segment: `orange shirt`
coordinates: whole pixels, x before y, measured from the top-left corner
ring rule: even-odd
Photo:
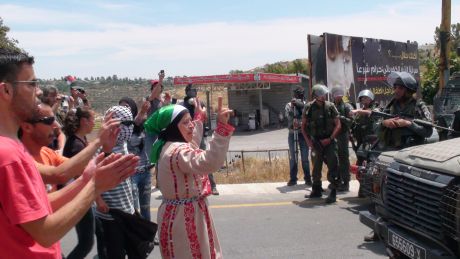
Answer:
[[[39,163],[56,167],[68,160],[69,159],[55,152],[54,150],[47,147],[42,147],[40,151],[40,157],[34,156],[34,160]],[[46,184],[46,188],[47,192],[51,192],[57,190],[57,188],[55,184]]]

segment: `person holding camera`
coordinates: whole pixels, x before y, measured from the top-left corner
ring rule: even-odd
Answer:
[[[301,162],[304,175],[304,180],[306,185],[311,186],[312,182],[310,173],[309,158],[308,159],[309,148],[306,143],[304,137],[300,131],[302,117],[302,113],[305,105],[304,98],[304,92],[303,88],[299,86],[293,91],[294,97],[291,101],[286,104],[285,109],[285,116],[288,121],[288,125],[289,133],[288,137],[289,151],[290,179],[287,184],[287,186],[293,186],[297,184],[298,164],[298,155],[300,149]]]
[[[87,95],[85,90],[84,87],[80,86],[79,86],[75,81],[70,84],[70,93],[71,93],[70,97],[72,97],[73,101],[73,108],[75,109],[79,107],[85,107],[90,108],[90,104],[87,98]],[[71,108],[70,106],[69,109]]]
[[[185,89],[185,93],[186,95],[184,98],[183,102],[178,103],[185,107],[189,112],[192,118],[194,117],[197,94],[197,88],[195,88],[192,84],[188,84]],[[208,176],[210,181],[212,193],[214,195],[219,195],[213,175],[211,172]],[[206,139],[209,128],[205,126],[203,130],[203,136],[200,143],[200,149],[205,150],[206,148]],[[204,116],[206,116],[206,108],[203,102],[200,101],[199,104],[204,112]],[[206,122],[206,118],[204,122],[205,124]]]

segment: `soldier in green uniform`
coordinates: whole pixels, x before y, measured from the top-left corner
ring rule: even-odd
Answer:
[[[309,147],[312,148],[313,172],[313,181],[312,190],[309,196],[306,195],[306,198],[318,198],[322,196],[322,187],[321,174],[323,162],[328,166],[328,173],[327,177],[331,187],[331,191],[325,203],[334,203],[336,200],[336,192],[338,176],[338,168],[337,145],[335,139],[339,133],[341,127],[338,112],[333,103],[326,101],[326,98],[329,91],[326,86],[318,84],[312,87],[312,92],[315,99],[311,102],[307,103],[304,110],[302,118],[302,132]]]
[[[359,92],[358,96],[358,100],[361,106],[361,109],[357,109],[350,111],[354,116],[354,122],[352,126],[352,132],[354,140],[356,140],[356,145],[353,147],[357,157],[356,165],[361,166],[363,165],[365,160],[368,158],[366,151],[370,150],[377,139],[374,128],[375,128],[376,118],[373,118],[370,116],[373,110],[378,110],[378,105],[374,101],[375,97],[371,90],[366,89]],[[361,184],[358,193],[358,197],[363,198],[365,197],[364,191]]]
[[[332,96],[334,100],[334,104],[338,110],[341,127],[340,131],[336,138],[338,151],[338,166],[339,184],[336,191],[341,191],[348,192],[349,190],[350,173],[349,170],[350,165],[349,156],[349,133],[352,122],[352,115],[351,113],[352,107],[350,104],[343,102],[343,97],[345,94],[345,89],[341,86],[334,86],[331,91]]]
[[[406,72],[391,72],[388,77],[387,82],[394,87],[394,97],[386,107],[384,112],[397,116],[398,117],[382,120],[378,128],[379,145],[379,149],[385,150],[392,149],[400,149],[411,146],[423,144],[426,138],[432,135],[433,128],[429,126],[419,125],[411,121],[409,118],[425,120],[431,122],[431,115],[426,105],[421,100],[417,100],[414,96],[418,87],[418,83],[412,75]]]
[[[389,85],[393,86],[394,92],[394,97],[385,108],[384,112],[397,116],[394,118],[384,119],[377,123],[377,132],[379,143],[377,148],[383,151],[390,150],[398,150],[406,147],[423,144],[426,138],[431,136],[433,129],[431,126],[419,125],[409,119],[419,119],[431,122],[431,116],[429,111],[425,104],[414,96],[418,88],[418,83],[412,75],[406,72],[392,72],[387,76],[387,81]],[[379,239],[376,233],[372,232],[363,238],[366,241],[374,241]],[[372,205],[369,209],[370,213],[374,213],[375,208]],[[372,113],[369,115],[372,117]]]
[[[352,132],[353,136],[356,141],[355,151],[367,148],[373,141],[376,137],[374,129],[375,123],[375,119],[370,117],[372,111],[378,109],[378,105],[374,101],[375,97],[371,90],[366,89],[359,92],[358,96],[358,100],[362,108],[350,111],[355,115],[354,119],[354,123],[352,127]],[[360,166],[363,165],[364,159],[363,157],[357,156],[357,160],[356,164]]]

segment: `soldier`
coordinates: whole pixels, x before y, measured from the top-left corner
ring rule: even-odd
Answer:
[[[394,92],[394,97],[386,107],[384,111],[398,117],[383,120],[378,127],[379,147],[384,150],[389,149],[400,149],[410,146],[423,144],[426,138],[432,135],[433,128],[429,126],[419,125],[411,121],[410,118],[425,120],[431,122],[431,115],[426,105],[421,100],[417,100],[414,96],[418,87],[418,83],[412,75],[406,72],[391,72],[386,81],[393,86]]]
[[[376,137],[374,129],[375,123],[375,119],[370,117],[373,110],[376,110],[378,105],[374,101],[375,97],[371,90],[366,89],[359,92],[358,96],[358,100],[362,107],[362,109],[351,110],[351,113],[356,116],[354,118],[354,123],[352,127],[352,132],[353,136],[356,141],[356,146],[353,147],[357,157],[356,165],[362,166],[367,157],[362,154],[366,152],[358,152],[358,150],[363,151],[369,150],[375,142],[377,138]],[[362,198],[366,197],[365,196],[362,185],[360,185],[358,195],[358,197]]]
[[[383,112],[395,115],[397,117],[382,120],[377,126],[377,132],[379,140],[378,149],[384,150],[398,150],[406,147],[423,144],[426,138],[432,135],[433,127],[421,125],[412,122],[410,118],[425,120],[431,122],[431,116],[429,111],[425,104],[421,100],[417,100],[414,95],[417,91],[418,83],[412,75],[406,72],[392,72],[387,76],[387,81],[389,85],[393,86],[394,92],[394,97],[385,108]],[[372,231],[370,234],[364,237],[364,241],[373,241],[378,240],[378,235]],[[375,207],[371,205],[368,210],[374,214],[375,212]]]
[[[304,110],[302,120],[302,133],[306,140],[309,147],[312,148],[313,172],[313,179],[312,192],[304,197],[309,198],[318,198],[322,196],[322,189],[321,174],[323,161],[328,167],[328,179],[331,185],[331,191],[325,203],[334,203],[336,200],[337,176],[338,159],[337,154],[337,147],[335,139],[339,133],[341,126],[337,110],[332,102],[325,101],[329,91],[326,86],[318,84],[312,87],[312,92],[315,99],[311,102],[307,103]]]
[[[339,117],[341,125],[341,129],[336,139],[337,143],[339,164],[338,167],[338,172],[340,181],[337,190],[340,191],[348,192],[349,190],[350,173],[349,170],[350,165],[349,156],[349,131],[351,126],[352,120],[351,113],[352,107],[350,104],[343,102],[343,97],[345,94],[345,89],[341,86],[336,86],[332,88],[331,93],[334,99],[334,103],[339,113]]]
[[[355,115],[354,121],[354,125],[352,126],[352,130],[353,136],[356,141],[355,151],[360,149],[365,148],[366,145],[371,144],[372,139],[375,135],[374,127],[375,121],[370,117],[372,110],[378,109],[377,105],[374,101],[375,97],[371,90],[366,89],[359,92],[358,96],[358,100],[362,107],[363,108],[350,111]],[[356,164],[360,166],[363,165],[364,159],[363,157],[358,156]]]
[[[302,134],[299,134],[299,131],[301,124],[302,113],[305,105],[304,98],[304,89],[300,86],[294,90],[294,97],[291,101],[286,104],[285,109],[285,115],[288,120],[288,125],[289,131],[288,140],[290,155],[289,163],[290,165],[290,179],[286,186],[292,186],[297,184],[298,164],[298,152],[300,149],[301,160],[305,183],[306,185],[311,186],[312,184],[310,173],[310,168],[308,156],[309,149]]]

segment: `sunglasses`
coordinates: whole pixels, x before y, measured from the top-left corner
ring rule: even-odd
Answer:
[[[42,123],[48,125],[53,125],[53,124],[55,121],[55,117],[53,116],[49,117],[45,117],[35,120],[30,121],[28,122],[34,124],[38,123]]]
[[[134,125],[134,121],[132,120],[129,120],[125,121],[121,121],[120,124],[127,126],[129,126]]]

